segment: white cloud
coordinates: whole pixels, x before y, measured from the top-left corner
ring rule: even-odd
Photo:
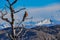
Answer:
[[[38,12],[47,11],[51,12],[52,11],[60,10],[60,5],[56,4],[52,5],[51,5],[43,7],[33,8],[29,8],[27,9],[31,12]]]
[[[55,20],[56,19],[60,17],[60,11],[59,13],[60,7],[60,5],[58,4],[51,4],[53,5],[49,5],[44,7],[32,8],[27,8],[27,10],[29,14],[29,16],[34,16],[34,17],[39,19],[40,17],[45,18],[51,18],[51,16],[54,16]],[[57,17],[55,16],[58,15]]]
[[[44,7],[32,8],[27,8],[27,13],[28,11],[29,18],[33,16],[33,21],[37,21],[41,20],[45,18],[48,19],[46,18],[51,18],[52,15],[53,17],[53,18],[60,21],[60,17],[59,19],[60,15],[60,11],[59,13],[60,7],[60,5],[58,4],[53,4],[55,5],[51,5]],[[17,19],[21,19],[24,13],[24,11],[20,11],[22,12],[17,13],[13,16],[16,16],[13,18]],[[7,14],[5,17],[9,18],[9,21],[11,19],[10,16],[10,14]],[[0,23],[2,22],[1,20]]]

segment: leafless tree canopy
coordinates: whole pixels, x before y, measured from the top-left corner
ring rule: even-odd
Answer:
[[[8,3],[8,5],[4,5],[8,8],[9,8],[11,15],[11,20],[13,21],[9,21],[8,18],[5,18],[3,17],[9,13],[7,12],[6,8],[4,8],[6,13],[4,15],[3,11],[0,11],[1,15],[1,17],[0,18],[5,21],[9,23],[10,23],[10,24],[12,28],[12,35],[9,35],[12,40],[16,40],[15,36],[18,36],[22,31],[24,29],[20,29],[22,30],[20,31],[16,34],[15,30],[16,32],[16,30],[14,28],[13,24],[14,24],[15,19],[14,18],[14,14],[21,11],[22,10],[27,9],[25,8],[18,9],[16,12],[13,8],[13,5],[19,0],[13,0],[12,4],[11,2],[10,4],[10,0],[6,0]],[[26,11],[25,13],[21,23],[23,22],[26,16]]]

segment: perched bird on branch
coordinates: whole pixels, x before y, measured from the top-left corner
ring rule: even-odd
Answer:
[[[23,17],[23,21],[22,19],[23,22],[25,19],[28,15],[27,11],[25,11],[25,13]]]
[[[28,14],[26,10],[22,20],[19,24],[20,25],[23,21],[24,23],[25,18],[29,15]]]

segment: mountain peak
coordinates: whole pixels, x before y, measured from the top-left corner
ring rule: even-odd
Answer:
[[[51,19],[46,19],[44,20],[43,20],[37,23],[36,25],[39,26],[48,24],[52,24],[53,23]]]

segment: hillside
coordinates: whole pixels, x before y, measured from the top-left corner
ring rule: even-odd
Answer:
[[[59,37],[60,33],[60,25],[56,25],[52,27],[39,26],[29,29],[23,28],[24,29],[20,35],[18,36],[20,37],[16,39],[19,40],[60,40],[60,35]],[[9,38],[7,33],[11,34],[11,28],[9,27],[10,28],[6,28],[2,30],[0,30],[0,40],[10,40],[10,38]],[[19,29],[16,28],[17,32],[16,30],[16,34],[21,28],[19,26]],[[23,35],[25,32],[26,30],[26,33],[23,37]]]

